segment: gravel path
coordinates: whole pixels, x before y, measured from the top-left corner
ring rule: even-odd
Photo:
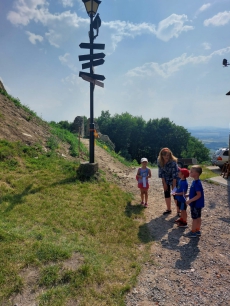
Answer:
[[[171,305],[209,305],[213,306],[218,305],[230,305],[230,256],[229,239],[230,235],[229,193],[226,187],[207,183],[203,183],[205,194],[205,201],[206,205],[203,210],[202,225],[202,236],[199,238],[187,238],[182,235],[190,230],[177,227],[174,222],[176,218],[175,213],[166,217],[161,214],[164,209],[163,196],[159,191],[159,179],[152,179],[152,186],[150,206],[146,211],[147,225],[155,243],[151,246],[151,260],[145,264],[139,277],[136,287],[127,295],[126,306]],[[192,223],[189,215],[188,224]],[[159,197],[155,196],[158,191]]]
[[[161,180],[157,176],[157,169],[152,169],[153,176],[150,180],[149,201],[149,206],[145,211],[146,223],[142,226],[147,226],[151,234],[152,240],[150,260],[143,266],[136,285],[126,297],[126,306],[150,306],[154,305],[175,306],[183,305],[187,306],[198,305],[216,306],[221,305],[225,306],[230,305],[230,204],[230,189],[225,186],[203,182],[205,197],[205,207],[202,212],[202,236],[199,238],[189,238],[182,236],[189,231],[189,228],[178,228],[174,222],[177,217],[175,205],[172,207],[173,213],[168,216],[163,216],[162,213],[165,209],[165,203],[163,195]],[[131,205],[138,205],[140,198],[139,192],[135,178],[136,172],[135,168],[131,169],[121,164],[112,158],[103,150],[96,146],[95,150],[99,168],[104,171],[108,180],[115,182],[123,189],[134,194],[136,198]],[[192,225],[189,210],[188,211],[188,226]],[[187,180],[191,185],[191,178]]]

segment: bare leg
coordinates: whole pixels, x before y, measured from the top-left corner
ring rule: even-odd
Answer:
[[[144,203],[144,191],[141,189],[140,188],[141,194],[141,202]]]
[[[201,223],[201,218],[196,218],[198,219],[193,219],[192,224],[192,231],[194,232],[198,229],[200,229]]]
[[[148,201],[148,191],[145,191],[145,203],[149,202]]]
[[[183,219],[183,222],[187,222],[187,214],[186,210],[181,210],[181,219]]]
[[[171,197],[169,198],[165,198],[166,206],[167,206],[167,210],[169,210],[170,212],[171,208]]]

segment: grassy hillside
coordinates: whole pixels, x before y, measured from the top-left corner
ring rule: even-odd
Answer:
[[[140,224],[143,214],[141,207],[131,205],[132,196],[123,192],[117,186],[109,184],[102,179],[100,181],[82,182],[76,176],[77,163],[63,159],[54,154],[43,152],[41,147],[37,146],[28,147],[18,143],[10,143],[6,141],[0,141],[0,266],[0,305],[10,305],[17,300],[18,295],[36,300],[39,305],[124,305],[123,298],[124,294],[135,282],[141,264],[145,259],[145,250],[150,240],[145,226]],[[27,277],[34,274],[33,280]]]

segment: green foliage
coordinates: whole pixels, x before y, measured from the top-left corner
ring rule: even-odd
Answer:
[[[198,163],[207,162],[209,159],[209,149],[205,147],[201,141],[192,136],[190,136],[187,146],[187,150],[182,151],[181,156],[184,158],[191,157],[197,158],[198,162]],[[190,157],[189,155],[190,153]]]
[[[64,124],[56,123],[53,120],[51,123],[50,121],[51,131],[53,135],[53,136],[50,137],[47,144],[49,148],[53,150],[57,149],[59,145],[59,141],[69,143],[70,147],[69,146],[70,155],[74,157],[75,157],[79,156],[80,152],[85,152],[83,153],[87,156],[88,154],[87,150],[81,142],[79,143],[78,135],[70,132],[68,129],[63,128],[63,126],[68,126],[68,122],[66,121],[60,121]]]
[[[0,260],[1,264],[0,275],[0,304],[24,290],[27,285],[23,275],[35,271],[37,276],[34,281],[34,290],[38,289],[38,298],[36,302],[40,305],[67,305],[71,301],[73,305],[77,299],[82,305],[124,305],[124,295],[134,284],[142,262],[146,260],[148,244],[153,240],[144,238],[141,225],[144,223],[143,208],[134,203],[131,195],[123,192],[116,186],[103,181],[83,182],[79,181],[76,176],[77,164],[54,155],[49,156],[38,146],[28,147],[18,143],[11,143],[7,141],[0,141],[2,156],[0,164]],[[11,160],[19,162],[13,167],[7,162]]]
[[[147,157],[151,163],[156,163],[156,162],[160,149],[164,147],[169,147],[175,156],[179,158],[182,157],[197,158],[200,163],[209,159],[209,150],[199,140],[194,138],[184,127],[178,126],[167,118],[157,119],[151,119],[147,122],[144,121],[142,117],[135,117],[126,112],[120,115],[116,114],[112,117],[108,111],[102,111],[100,116],[97,120],[101,133],[108,135],[113,143],[115,144],[115,151],[120,153],[121,155],[129,160],[135,160],[139,161],[143,157]]]
[[[111,149],[108,145],[101,140],[99,139],[97,139],[96,142],[96,144],[103,148],[106,151],[112,156],[127,166],[137,166],[140,164],[135,160],[132,161],[130,158],[130,156],[125,156],[121,155],[121,152],[116,153],[115,151]]]

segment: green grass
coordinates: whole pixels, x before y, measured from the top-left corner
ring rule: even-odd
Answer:
[[[130,161],[128,161],[118,153],[117,153],[104,142],[100,140],[96,140],[96,144],[102,148],[106,151],[113,157],[117,159],[119,161],[125,165],[130,167],[131,166],[135,166],[135,167],[139,166],[138,162],[136,160]]]
[[[202,173],[200,177],[201,180],[207,180],[213,177],[215,177],[219,175],[219,174],[214,172],[206,167],[207,166],[202,165]]]
[[[69,300],[75,305],[124,305],[124,295],[134,285],[142,263],[147,260],[148,249],[152,241],[144,221],[143,209],[134,203],[131,195],[123,192],[115,185],[109,184],[103,180],[82,182],[77,179],[76,172],[78,164],[59,158],[54,154],[45,154],[39,146],[28,147],[18,143],[10,143],[6,141],[0,141],[0,289],[0,304],[8,305],[7,301],[14,295],[21,292],[27,286],[23,271],[37,271],[38,276],[31,288],[39,294],[37,300],[38,305],[67,305]]]
[[[203,164],[201,165],[202,169],[202,174],[200,176],[200,180],[208,180],[210,178],[218,176],[219,174],[209,169],[208,170],[208,166]],[[188,168],[190,171],[191,166],[189,166]]]
[[[52,150],[54,150],[58,149],[60,141],[65,142],[66,142],[70,145],[69,149],[70,153],[71,156],[75,157],[79,157],[79,156],[81,152],[85,155],[83,156],[88,156],[88,152],[84,146],[81,142],[79,144],[78,135],[74,134],[67,130],[59,127],[57,123],[52,122],[50,124],[52,136],[49,138],[47,143],[48,147]]]

